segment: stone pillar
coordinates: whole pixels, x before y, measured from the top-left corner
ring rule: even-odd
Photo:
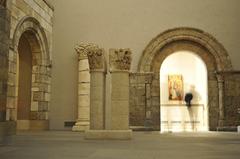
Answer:
[[[5,28],[10,25],[6,25],[7,22],[9,24],[9,17],[7,9],[2,6],[1,6],[3,3],[3,1],[1,1],[2,4],[0,6],[0,26],[4,26],[5,27],[0,27],[0,37],[1,35],[0,42],[0,122],[6,121],[6,114],[7,96],[7,90],[8,72],[8,59],[9,41],[9,29],[11,28]]]
[[[7,121],[6,118],[7,97],[8,87],[8,68],[9,70],[8,63],[9,44],[10,24],[10,14],[6,7],[6,0],[1,0],[0,3],[0,146],[3,142],[3,144],[6,144],[10,141],[8,140],[11,135],[15,134],[16,130],[16,123],[12,121]]]
[[[96,49],[91,49],[88,53],[88,58],[90,67],[91,75],[91,82],[90,86],[91,90],[90,97],[90,130],[85,131],[85,139],[117,139],[124,140],[132,138],[132,132],[129,128],[129,72],[131,60],[131,54],[130,49],[110,50],[110,56],[111,79],[112,83],[111,88],[112,89],[111,94],[106,94],[105,84],[106,79],[105,78],[106,76],[104,66],[105,61],[101,51],[96,51]],[[109,118],[106,118],[106,109],[105,95],[111,97],[111,103],[110,112],[107,116]],[[109,123],[107,130],[104,123]]]
[[[224,80],[223,76],[218,74],[217,76],[218,86],[218,95],[219,111],[219,116],[218,123],[218,127],[223,127],[224,125],[225,118],[224,107]]]
[[[78,108],[77,119],[76,124],[73,126],[72,131],[84,131],[89,129],[90,117],[90,77],[88,60],[87,53],[87,48],[92,45],[90,44],[80,44],[76,46],[75,49],[78,54],[78,105],[77,110]]]
[[[93,130],[101,130],[105,129],[105,119],[104,121],[105,113],[105,76],[106,72],[105,69],[105,65],[104,50],[95,45],[91,44],[87,49],[87,53],[90,70],[90,120],[90,129]]]
[[[114,130],[128,130],[129,128],[129,73],[131,62],[131,53],[130,49],[110,49],[109,55],[110,67],[111,79],[112,83],[111,92],[111,129]]]

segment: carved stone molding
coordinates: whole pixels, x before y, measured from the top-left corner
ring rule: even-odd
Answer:
[[[229,71],[233,70],[230,58],[226,50],[221,43],[218,42],[213,36],[208,33],[201,30],[195,28],[182,27],[178,28],[170,29],[160,34],[151,40],[150,42],[144,50],[140,59],[140,61],[138,65],[138,71],[141,72],[150,72],[152,71],[150,66],[152,62],[162,49],[174,42],[184,42],[188,41],[194,44],[194,43],[200,46],[206,50],[207,50],[208,54],[211,54],[214,58],[217,68],[215,68],[219,71]]]
[[[35,35],[35,33],[38,40],[39,40],[39,44],[41,44],[42,55],[42,59],[47,59],[42,61],[43,62],[42,65],[50,65],[52,60],[50,54],[50,50],[48,42],[47,36],[44,29],[41,25],[39,21],[33,17],[29,16],[26,16],[21,19],[16,27],[15,31],[14,31],[12,39],[10,49],[16,52],[17,52],[18,48],[18,46],[21,35],[27,31],[31,32],[31,35]],[[31,37],[27,37],[30,38],[31,40]]]
[[[110,68],[111,72],[113,70],[122,70],[129,71],[130,69],[132,59],[131,55],[132,53],[130,49],[128,48],[124,49],[110,49],[109,54]]]
[[[224,75],[220,74],[216,74],[217,79],[218,83],[224,83]]]

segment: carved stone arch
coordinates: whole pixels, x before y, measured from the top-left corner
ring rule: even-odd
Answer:
[[[41,52],[41,57],[42,61],[41,65],[50,65],[51,63],[50,55],[49,50],[48,42],[45,31],[44,30],[37,19],[34,18],[29,16],[26,16],[22,18],[16,27],[14,32],[13,34],[11,48],[15,51],[17,51],[20,37],[24,34],[22,33],[29,33],[27,34],[26,34],[29,38],[30,45],[34,46],[39,45],[40,50],[37,50]],[[34,51],[36,51],[35,49]]]
[[[175,41],[167,44],[159,50],[159,53],[155,55],[152,61],[152,66],[151,64],[150,71],[153,72],[159,72],[159,68],[160,69],[163,62],[168,56],[175,52],[180,51],[185,51],[185,50],[189,51],[193,53],[202,59],[206,65],[207,69],[210,74],[213,73],[215,73],[217,65],[215,59],[213,55],[208,53],[208,50],[207,50],[203,47],[197,43],[192,41],[184,40],[178,40],[180,41]]]
[[[143,73],[151,73],[153,77],[150,86],[151,100],[147,103],[151,103],[148,109],[150,110],[152,123],[155,130],[159,129],[160,123],[160,119],[159,115],[160,111],[160,83],[159,85],[160,68],[165,58],[170,55],[178,51],[184,51],[182,50],[190,51],[194,53],[200,57],[205,63],[207,68],[208,78],[208,98],[209,120],[209,130],[216,130],[218,126],[223,126],[224,117],[223,90],[223,79],[216,73],[223,71],[231,71],[233,68],[229,57],[226,50],[224,48],[214,37],[207,33],[203,31],[198,29],[185,27],[181,27],[168,30],[160,34],[149,43],[143,52],[140,61],[138,65],[138,72]]]
[[[9,68],[8,77],[9,75],[8,84],[8,99],[7,110],[8,108],[7,116],[7,120],[17,120],[18,92],[17,93],[18,81],[18,58],[19,45],[20,41],[23,37],[29,45],[32,56],[32,69],[31,76],[32,74],[31,85],[31,101],[28,124],[26,124],[30,126],[26,129],[48,129],[49,125],[48,120],[48,114],[50,102],[51,86],[51,65],[50,52],[48,44],[48,40],[44,29],[39,21],[32,17],[26,16],[20,20],[15,29],[11,38],[11,43],[9,53]]]
[[[168,44],[178,41],[187,41],[194,42],[206,49],[210,53],[214,56],[216,62],[217,70],[215,71],[223,71],[232,70],[232,66],[230,58],[227,53],[227,52],[223,46],[212,36],[210,34],[198,29],[185,27],[179,27],[181,28],[176,28],[168,30],[158,35],[158,36],[151,40],[151,41],[144,50],[139,62],[138,69],[139,72],[151,72],[150,65],[155,56],[159,53],[159,49],[160,50]]]

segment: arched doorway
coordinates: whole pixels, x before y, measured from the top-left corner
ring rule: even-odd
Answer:
[[[29,129],[30,112],[31,108],[31,100],[32,92],[31,94],[32,80],[32,54],[31,47],[27,39],[26,32],[25,34],[24,32],[19,41],[18,49],[17,64],[17,91],[17,98],[18,96],[17,103],[17,128],[20,129]]]
[[[194,53],[184,50],[176,52],[166,57],[161,66],[160,71],[160,122],[161,132],[165,132],[200,131],[204,131],[208,130],[208,107],[207,102],[208,98],[207,85],[207,71],[206,66],[203,60]],[[191,93],[193,98],[188,106],[184,100],[187,93]]]
[[[25,130],[45,130],[49,129],[49,123],[48,116],[50,100],[51,88],[51,62],[49,52],[49,42],[45,33],[45,31],[38,21],[35,18],[26,16],[21,19],[15,29],[13,35],[8,57],[9,59],[8,85],[7,108],[7,120],[12,120],[17,121],[17,128]]]
[[[190,28],[182,27],[184,28],[177,28],[168,30],[160,34],[150,42],[143,52],[143,53],[138,66],[138,72],[144,74],[151,74],[152,76],[151,82],[149,84],[149,90],[150,94],[148,103],[150,103],[148,107],[149,120],[151,121],[152,127],[155,130],[160,130],[160,88],[160,68],[165,58],[173,53],[178,51],[185,50],[193,52],[201,58],[204,62],[206,64],[208,77],[207,81],[208,89],[208,101],[207,99],[209,113],[208,118],[209,126],[209,130],[216,130],[218,126],[222,126],[224,122],[225,118],[224,114],[223,85],[222,75],[217,73],[223,71],[231,71],[232,67],[230,59],[226,51],[222,45],[214,38],[209,34],[203,31],[198,29]]]

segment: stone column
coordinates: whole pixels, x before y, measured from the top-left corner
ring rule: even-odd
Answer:
[[[225,115],[224,110],[225,112],[224,107],[224,80],[223,76],[218,74],[217,76],[218,86],[218,95],[219,111],[219,116],[218,123],[218,127],[223,127],[224,125]]]
[[[105,119],[105,76],[106,72],[105,69],[105,65],[104,50],[95,45],[91,44],[87,49],[87,53],[90,70],[90,129],[93,130],[101,130],[105,129],[105,122],[104,117]]]
[[[13,121],[7,121],[6,118],[7,101],[8,83],[8,74],[9,66],[8,59],[9,49],[10,19],[10,14],[6,7],[6,0],[0,0],[0,50],[0,146],[3,142],[3,144],[6,144],[10,141],[8,140],[11,135],[15,134],[16,130],[16,123]]]
[[[109,56],[110,66],[111,80],[112,84],[111,91],[111,130],[128,130],[129,128],[129,73],[131,62],[131,53],[130,49],[110,49]]]
[[[0,28],[0,37],[1,35],[0,42],[0,122],[6,121],[6,114],[7,96],[7,90],[8,72],[8,60],[9,42],[9,29],[11,28],[6,28],[6,26],[10,26],[5,24],[7,23],[9,24],[8,12],[7,9],[2,6],[3,5],[3,1],[1,1],[0,6],[0,26],[5,26]]]
[[[90,108],[90,130],[85,131],[85,139],[115,139],[126,140],[132,138],[132,132],[129,128],[129,72],[131,61],[131,53],[129,49],[122,49],[118,50],[110,50],[110,57],[109,55],[111,74],[111,93],[106,95],[111,98],[111,105],[110,112],[106,119],[106,103],[104,100],[106,91],[105,86],[105,73],[103,68],[104,64],[104,59],[101,53],[97,53],[103,51],[93,51],[89,51],[88,56],[91,73],[91,81]],[[107,130],[104,123],[109,123]]]
[[[78,54],[78,105],[77,110],[78,108],[77,119],[76,124],[73,126],[72,131],[84,131],[89,129],[90,117],[90,77],[88,60],[87,53],[87,48],[91,45],[89,44],[80,44],[76,46],[75,49]]]

